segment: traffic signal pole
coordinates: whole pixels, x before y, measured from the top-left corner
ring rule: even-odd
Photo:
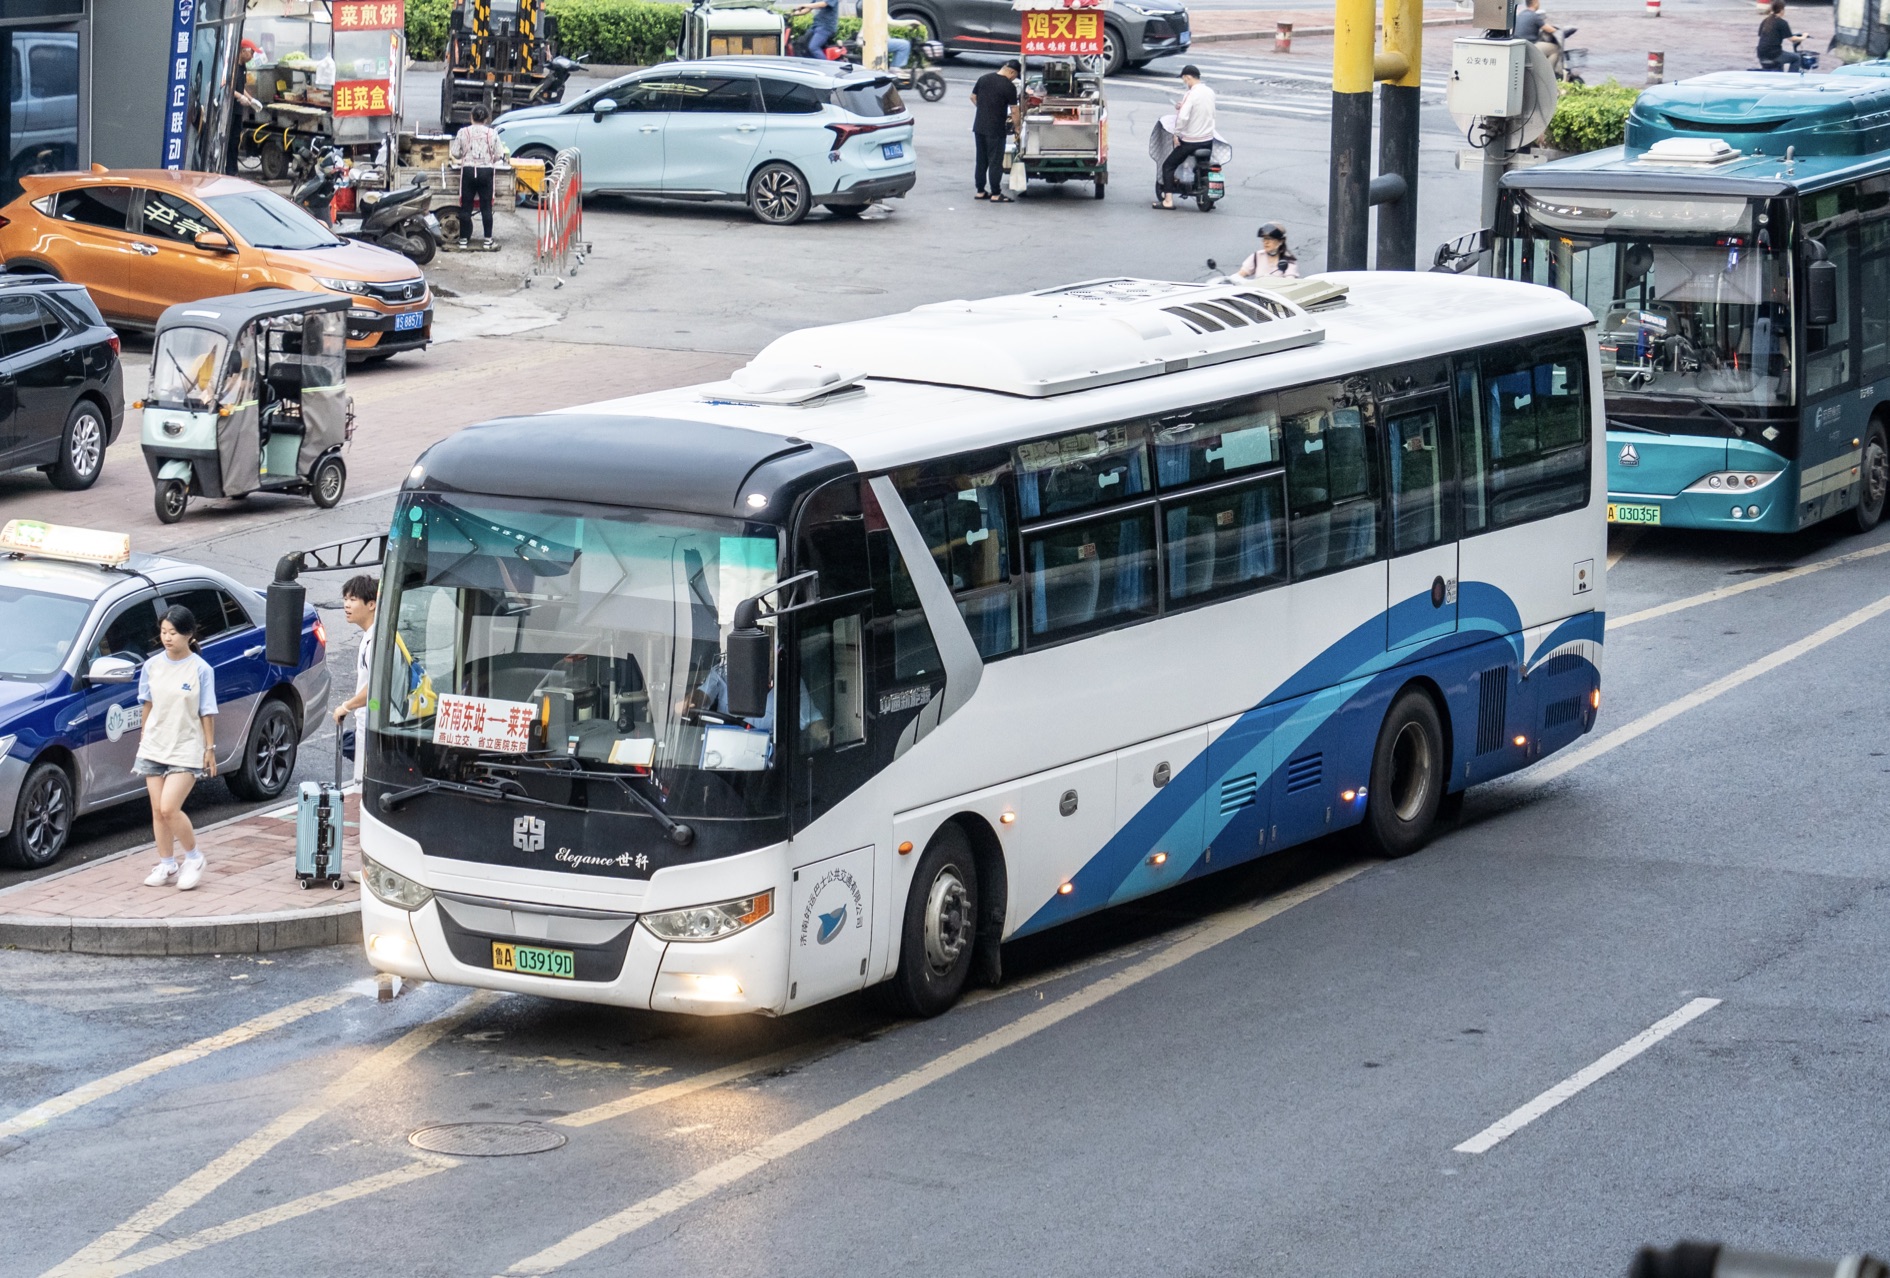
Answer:
[[[886,70],[888,66],[888,0],[861,0],[861,20],[862,63],[865,67],[876,70]]]
[[[1385,0],[1384,35],[1385,52],[1376,60],[1380,86],[1379,149],[1379,174],[1401,176],[1404,190],[1395,200],[1378,205],[1375,267],[1381,270],[1416,270],[1417,260],[1416,232],[1422,45],[1422,0]]]
[[[1330,270],[1361,270],[1367,267],[1372,118],[1373,60],[1375,17],[1373,0],[1336,0],[1330,159],[1327,265]]]

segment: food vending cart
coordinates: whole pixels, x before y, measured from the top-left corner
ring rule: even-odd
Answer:
[[[289,155],[303,142],[321,138],[359,159],[373,159],[398,125],[405,54],[405,0],[251,0],[245,31],[260,50],[249,68],[262,119],[251,119],[244,133],[243,154],[259,156],[263,181],[276,181],[287,175]]]
[[[1095,199],[1104,199],[1107,185],[1108,124],[1102,70],[1106,0],[1012,0],[1012,8],[1020,13],[1020,54],[1027,69],[1036,58],[1040,65],[1024,75],[1021,94],[1023,109],[1010,148],[1011,191],[1021,196],[1032,179],[1059,185],[1072,180],[1092,182]]]

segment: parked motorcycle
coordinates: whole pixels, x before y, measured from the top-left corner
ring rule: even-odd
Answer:
[[[342,152],[324,137],[313,136],[305,143],[298,146],[291,156],[290,171],[292,184],[290,199],[326,225],[332,225],[334,196],[348,170],[348,163]]]
[[[444,240],[444,232],[438,217],[430,211],[433,193],[422,178],[416,178],[407,186],[389,192],[361,192],[359,199],[360,224],[340,232],[348,238],[370,243],[401,253],[422,267],[432,261]]]
[[[533,88],[526,105],[531,106],[558,104],[562,102],[566,86],[571,76],[583,69],[584,55],[574,59],[559,55],[550,60],[545,77]]]

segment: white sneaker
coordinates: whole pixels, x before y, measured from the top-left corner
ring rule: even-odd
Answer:
[[[206,865],[206,859],[201,856],[197,856],[184,859],[177,886],[179,890],[191,890],[198,886]]]
[[[165,886],[171,879],[179,874],[179,868],[176,862],[159,862],[143,881],[145,886],[158,887]]]

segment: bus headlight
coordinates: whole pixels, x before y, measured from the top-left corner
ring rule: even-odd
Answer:
[[[395,872],[363,855],[362,881],[371,893],[382,902],[400,909],[411,911],[417,909],[431,899],[432,892],[419,883]]]
[[[1766,487],[1775,480],[1781,472],[1728,471],[1709,474],[1688,487],[1687,492],[1713,492],[1750,491]]]
[[[713,904],[642,915],[641,921],[656,937],[667,942],[701,942],[721,939],[739,932],[767,918],[772,912],[772,891],[767,891],[749,897]]]

